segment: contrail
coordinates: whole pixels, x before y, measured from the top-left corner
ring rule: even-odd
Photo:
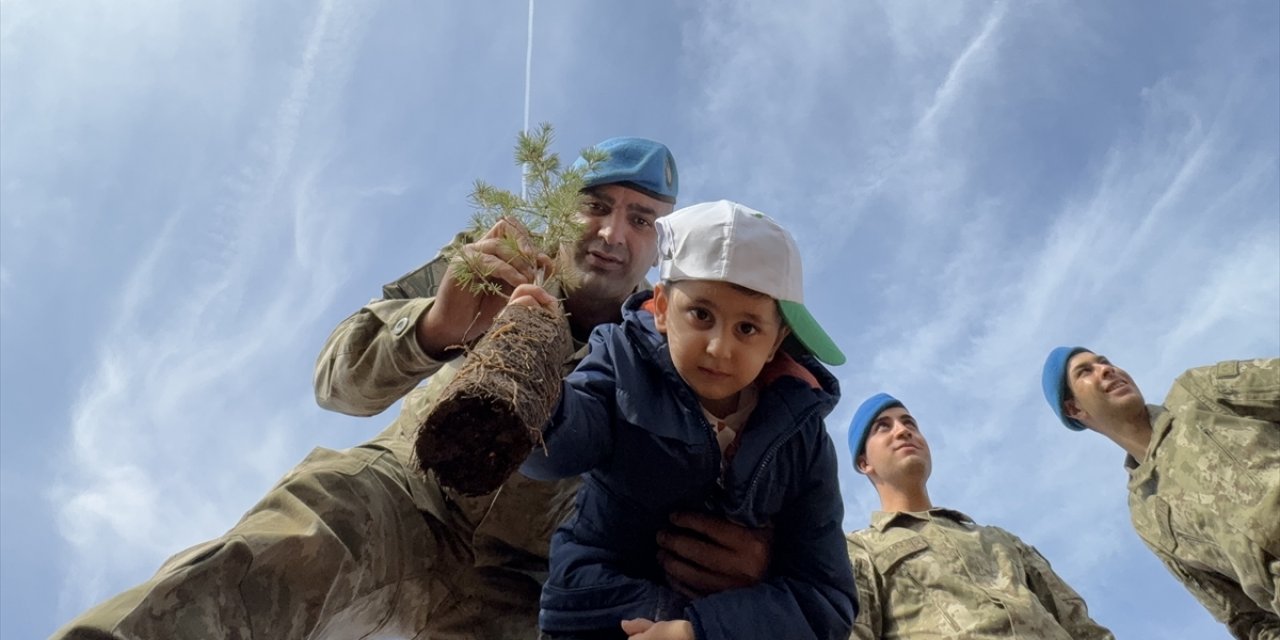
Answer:
[[[529,0],[527,37],[525,91],[524,98],[523,131],[526,135],[529,130],[529,121],[531,86],[531,67],[532,61],[533,37],[534,0]],[[527,164],[522,167],[522,190],[521,195],[522,199],[527,198]]]

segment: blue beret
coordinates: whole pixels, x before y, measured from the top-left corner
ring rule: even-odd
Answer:
[[[1067,417],[1064,412],[1063,403],[1068,391],[1068,385],[1066,377],[1066,369],[1068,362],[1075,354],[1090,351],[1083,347],[1072,347],[1060,346],[1051,351],[1045,361],[1042,374],[1042,386],[1045,397],[1051,408],[1063,424],[1070,429],[1078,431],[1083,431],[1086,427],[1074,419]]]
[[[849,448],[854,459],[864,451],[869,432],[869,428],[879,414],[885,410],[894,407],[906,407],[900,401],[886,393],[879,393],[864,401],[856,411],[849,428]]]
[[[623,183],[663,202],[675,203],[678,192],[678,174],[673,156],[666,146],[656,141],[637,137],[614,137],[599,143],[593,147],[607,154],[607,158],[596,165],[595,169],[584,176],[586,188],[602,185]],[[573,168],[581,168],[586,162],[581,157],[574,163]]]

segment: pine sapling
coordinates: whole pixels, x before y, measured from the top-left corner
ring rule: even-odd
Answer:
[[[421,471],[434,474],[441,485],[467,495],[480,495],[497,490],[542,440],[540,433],[559,397],[563,365],[573,348],[564,314],[539,307],[508,306],[495,319],[491,328],[468,350],[466,363],[442,392],[416,433],[415,454]],[[537,265],[537,251],[550,256],[557,266],[552,274],[539,274],[547,286],[573,287],[572,250],[584,231],[579,216],[585,174],[605,159],[603,152],[592,149],[583,152],[585,166],[562,168],[558,156],[550,151],[552,128],[545,123],[533,134],[520,134],[514,159],[525,168],[526,193],[523,197],[478,180],[470,199],[477,210],[472,220],[473,237],[478,237],[504,217],[519,221],[528,231],[535,255],[527,254],[515,237],[504,237],[513,260],[527,260],[526,266]],[[501,285],[487,279],[492,274],[482,263],[460,250],[460,245],[447,253],[455,279],[475,294],[505,294]]]

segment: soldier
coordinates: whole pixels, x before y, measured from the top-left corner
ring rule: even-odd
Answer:
[[[1047,401],[1064,425],[1073,430],[1091,429],[1106,436],[1127,452],[1125,463],[1129,476],[1129,505],[1133,525],[1146,544],[1202,604],[1238,638],[1280,638],[1280,359],[1225,362],[1189,370],[1177,378],[1162,405],[1148,405],[1131,377],[1104,357],[1082,347],[1058,347],[1048,354],[1041,381]]]
[[[864,401],[854,415],[848,439],[857,471],[867,476],[879,495],[882,509],[872,514],[870,527],[847,535],[847,547],[854,569],[859,606],[852,639],[935,637],[1071,639],[1115,638],[1090,618],[1084,600],[1055,573],[1046,559],[1035,549],[1001,528],[979,525],[961,512],[933,506],[926,488],[932,465],[930,448],[915,419],[900,401],[882,392]]]
[[[516,474],[494,493],[473,498],[457,495],[415,471],[411,458],[415,432],[435,398],[462,365],[462,346],[482,335],[507,300],[505,295],[473,294],[458,284],[444,259],[439,257],[382,289],[385,299],[371,302],[338,325],[318,358],[315,375],[316,398],[322,407],[353,415],[376,415],[404,397],[400,416],[374,440],[343,452],[317,448],[223,536],[174,556],[147,582],[88,611],[54,635],[59,638],[352,638],[388,635],[429,639],[536,638],[539,592],[546,575],[550,534],[572,510],[578,480],[544,483]],[[586,177],[583,237],[573,249],[574,289],[551,293],[564,299],[578,350],[565,364],[565,374],[586,354],[585,341],[596,324],[620,321],[622,301],[645,284],[644,276],[656,257],[655,219],[672,211],[679,184],[673,157],[663,144],[640,138],[613,138],[596,145],[609,156]],[[687,594],[706,594],[759,582],[769,563],[769,532],[745,529],[701,514],[677,514],[659,538],[660,562],[670,584]],[[457,237],[471,257],[493,268],[489,278],[507,290],[533,281],[536,265],[513,259],[503,235],[524,239],[528,232],[512,221],[501,221],[480,238]]]

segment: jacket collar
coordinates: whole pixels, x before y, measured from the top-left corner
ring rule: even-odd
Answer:
[[[1137,461],[1132,455],[1126,455],[1124,465],[1130,476],[1130,487],[1143,483],[1154,472],[1155,466],[1154,457],[1159,446],[1172,430],[1173,414],[1161,405],[1147,405],[1148,414],[1152,430],[1152,435],[1142,462]]]
[[[877,511],[873,512],[870,525],[878,531],[883,532],[889,527],[902,524],[909,520],[923,522],[935,517],[943,517],[959,523],[973,525],[974,521],[964,513],[951,509],[939,507],[934,507],[922,513],[906,512],[891,512]]]

